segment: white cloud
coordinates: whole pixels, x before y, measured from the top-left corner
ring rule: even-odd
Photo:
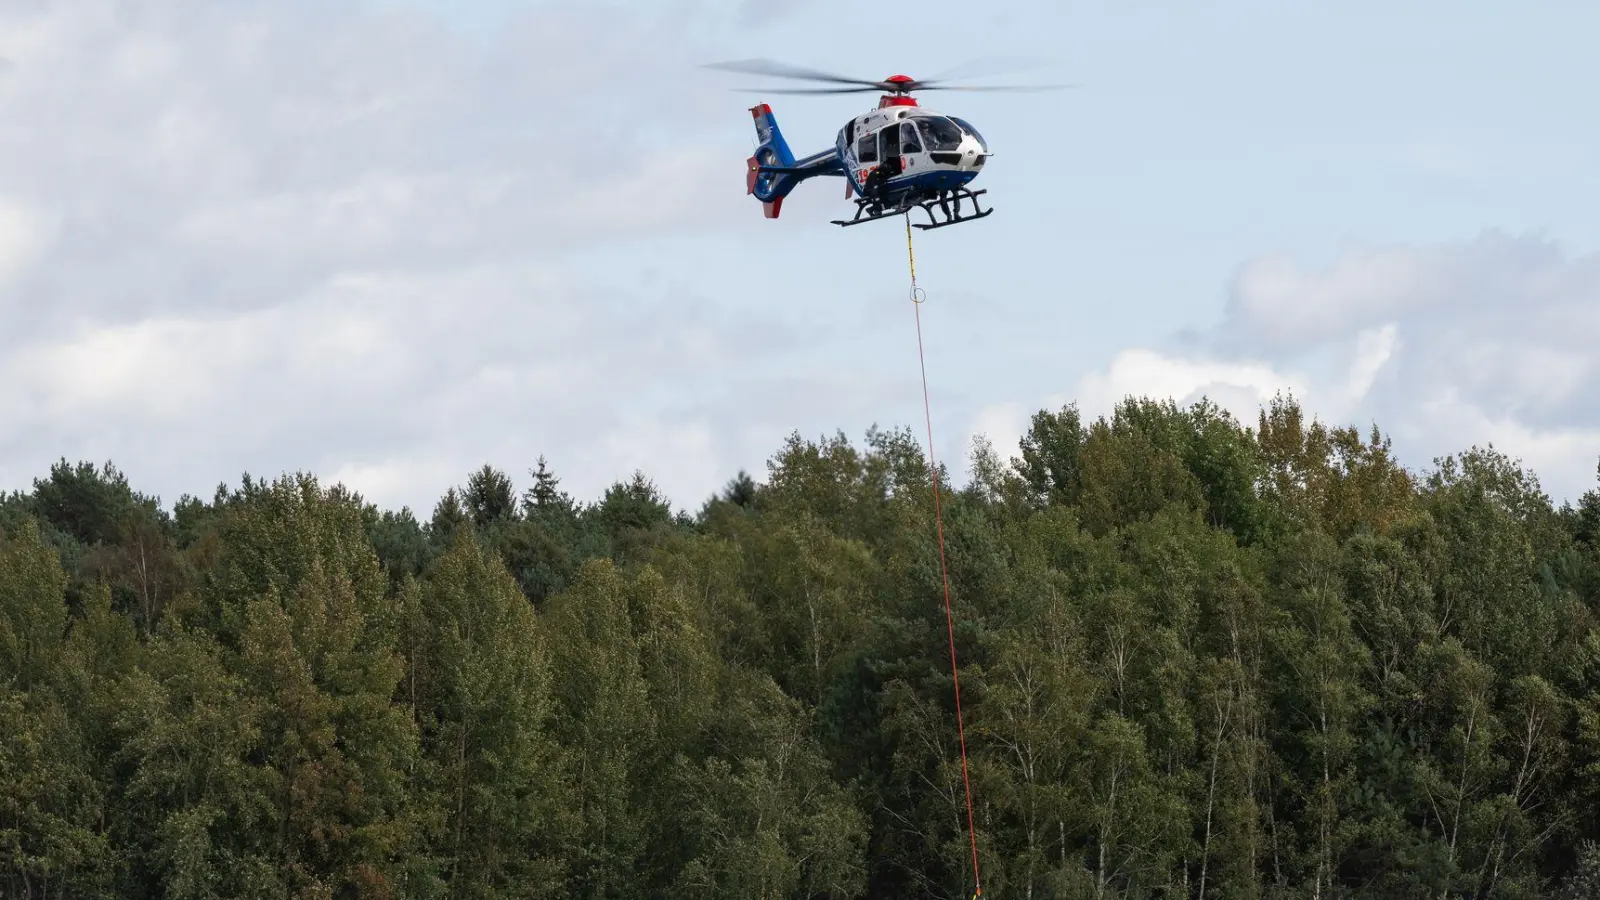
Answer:
[[[741,191],[742,153],[709,142],[748,121],[697,64],[726,54],[701,50],[682,21],[553,2],[512,18],[491,36],[462,34],[423,14],[300,1],[82,0],[69,4],[0,4],[0,162],[0,489],[23,486],[58,456],[115,461],[149,491],[207,493],[217,481],[302,467],[347,482],[381,502],[428,509],[444,488],[487,460],[520,479],[537,454],[547,454],[571,491],[588,498],[638,465],[682,505],[693,505],[743,461],[766,456],[797,421],[833,421],[852,430],[921,404],[916,383],[781,357],[830,335],[730,293],[724,298],[662,284],[597,252],[619,241],[749,224],[754,211]],[[1239,269],[1226,317],[1202,354],[1130,347],[1071,393],[1091,413],[1132,392],[1190,400],[1203,392],[1248,421],[1261,400],[1289,387],[1327,419],[1381,422],[1416,461],[1489,439],[1536,464],[1553,491],[1592,483],[1600,405],[1595,388],[1600,327],[1600,257],[1569,258],[1544,241],[1495,236],[1439,247],[1350,248],[1327,270],[1309,271],[1285,257],[1264,257]],[[1025,427],[1032,403],[996,404],[974,419],[1005,453]],[[740,0],[718,7],[724,25]]]
[[[1469,242],[1431,246],[1370,247],[1354,244],[1347,246],[1331,266],[1310,272],[1282,254],[1261,257],[1242,265],[1233,282],[1228,305],[1227,336],[1269,350],[1300,351],[1325,340],[1327,336],[1397,320],[1402,326],[1417,316],[1447,327],[1464,312],[1479,321],[1517,321],[1525,311],[1512,306],[1528,302],[1551,307],[1547,312],[1564,313],[1572,298],[1594,290],[1600,271],[1595,259],[1568,260],[1554,243],[1491,233]]]
[[[676,235],[750,220],[736,153],[710,142],[740,119],[722,84],[705,80],[695,67],[710,57],[672,17],[549,3],[511,18],[491,36],[465,34],[417,11],[292,2],[166,0],[85,0],[1,7],[0,110],[0,446],[0,489],[24,486],[58,456],[116,461],[145,490],[207,494],[217,481],[302,468],[347,482],[379,502],[428,509],[447,486],[487,460],[518,476],[544,452],[573,491],[587,498],[639,465],[684,504],[726,476],[714,449],[724,434],[774,430],[765,418],[730,411],[742,384],[713,405],[718,367],[757,360],[793,342],[762,310],[734,316],[694,292],[614,286],[596,249],[627,238]],[[696,390],[694,409],[673,395]]]
[[[1399,344],[1395,323],[1387,323],[1379,328],[1362,330],[1357,336],[1355,358],[1350,368],[1348,384],[1344,393],[1345,402],[1352,405],[1360,403],[1372,388],[1377,377],[1396,352]]]
[[[1412,468],[1426,468],[1435,457],[1490,443],[1532,468],[1558,503],[1595,486],[1595,460],[1600,457],[1600,253],[1571,257],[1546,241],[1490,234],[1473,241],[1427,247],[1349,248],[1326,269],[1307,270],[1278,255],[1247,262],[1233,285],[1225,321],[1202,339],[1203,352],[1167,352],[1141,347],[1120,352],[1106,369],[1083,376],[1072,395],[1088,415],[1104,414],[1122,396],[1143,394],[1190,404],[1204,393],[1251,425],[1260,406],[1279,390],[1294,393],[1307,410],[1327,422],[1364,426],[1373,421],[1394,437],[1397,451]]]
[[[1532,427],[1511,417],[1494,417],[1454,391],[1420,405],[1423,419],[1437,430],[1435,438],[1452,442],[1459,448],[1490,445],[1510,454],[1541,477],[1542,486],[1559,502],[1564,498],[1575,499],[1581,491],[1595,488],[1596,461],[1600,459],[1600,423],[1592,421],[1567,427],[1542,429]]]
[[[29,208],[0,196],[0,291],[34,265],[54,238],[54,227]]]
[[[1131,349],[1119,353],[1105,372],[1091,373],[1080,380],[1075,396],[1081,412],[1088,418],[1110,414],[1115,404],[1130,394],[1173,399],[1181,403],[1190,403],[1205,395],[1236,414],[1243,408],[1253,410],[1283,386],[1305,386],[1298,376],[1281,374],[1265,364],[1250,361],[1192,360],[1168,356],[1145,349]]]
[[[1034,410],[1021,403],[1012,401],[981,407],[974,416],[968,431],[970,435],[986,437],[999,457],[1004,460],[1016,455],[1020,440],[1027,431]],[[968,459],[946,461],[947,468],[953,473],[971,469],[966,466]]]

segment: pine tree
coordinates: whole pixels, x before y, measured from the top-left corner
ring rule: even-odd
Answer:
[[[507,523],[516,517],[516,495],[509,477],[491,466],[487,464],[470,475],[463,497],[464,505],[475,526],[481,530],[492,524]]]
[[[572,506],[571,498],[559,489],[559,479],[550,471],[545,457],[542,455],[537,458],[536,469],[529,470],[534,482],[524,494],[523,500],[525,508],[531,516],[533,509],[546,512],[557,509],[568,509]]]

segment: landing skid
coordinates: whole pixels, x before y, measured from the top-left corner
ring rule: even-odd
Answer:
[[[854,217],[849,220],[831,220],[833,224],[843,227],[848,227],[865,223],[898,216],[907,211],[907,207],[903,206],[887,208],[876,200],[858,198],[853,200],[857,207]]]
[[[983,210],[976,198],[987,190],[971,191],[962,188],[951,191],[944,191],[930,199],[903,203],[891,208],[874,199],[866,198],[857,198],[853,200],[857,207],[855,215],[851,220],[832,220],[832,224],[847,227],[906,214],[913,206],[919,206],[928,213],[930,220],[929,224],[913,223],[913,227],[926,230],[945,227],[985,217],[993,213],[993,208]],[[974,212],[963,214],[961,208],[963,199],[970,199]],[[942,221],[935,214],[935,207],[944,215]]]
[[[963,188],[947,192],[934,199],[925,201],[918,204],[929,214],[930,224],[913,223],[913,227],[924,230],[940,228],[986,217],[993,213],[994,209],[982,209],[976,198],[980,195],[986,193],[986,189],[975,191],[970,191]],[[961,209],[962,199],[970,199],[974,212],[963,215]],[[945,217],[942,222],[933,213],[936,204]]]

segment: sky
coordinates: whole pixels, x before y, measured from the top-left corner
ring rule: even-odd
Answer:
[[[1407,466],[1424,473],[1437,457],[1491,444],[1535,471],[1556,503],[1595,487],[1600,444],[1600,119],[1591,114],[1600,6],[1573,2],[1122,2],[922,2],[913,12],[828,0],[660,0],[582,4],[491,0],[233,0],[0,0],[0,490],[26,489],[59,458],[113,462],[137,488],[171,501],[254,477],[304,470],[425,516],[444,491],[487,462],[523,485],[540,455],[580,500],[639,470],[690,511],[743,467],[759,478],[787,435],[862,437],[871,425],[926,433],[902,222],[830,226],[852,211],[836,179],[805,183],[770,222],[743,189],[752,103],[768,100],[797,154],[821,149],[876,96],[814,97],[737,93],[777,82],[701,68],[708,62],[761,56],[861,77],[932,76],[979,58],[1043,58],[1049,66],[981,81],[1079,82],[1081,88],[1045,94],[927,93],[923,104],[975,122],[996,154],[979,181],[994,216],[915,237],[936,456],[959,474],[979,433],[1009,457],[1032,412],[1073,402],[1093,417],[1130,394],[1188,403],[1207,395],[1251,425],[1261,404],[1287,391],[1324,422],[1382,428]]]

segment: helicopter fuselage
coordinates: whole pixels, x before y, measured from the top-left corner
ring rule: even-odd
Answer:
[[[709,67],[826,83],[828,87],[788,90],[784,93],[835,94],[882,92],[877,108],[852,119],[839,131],[833,148],[800,159],[792,154],[767,103],[750,108],[758,141],[746,163],[746,192],[758,199],[767,218],[778,218],[784,198],[801,183],[817,176],[841,176],[847,179],[846,198],[856,204],[855,219],[833,222],[846,227],[922,207],[933,221],[916,227],[937,228],[988,216],[993,210],[982,210],[976,198],[987,191],[968,189],[991,154],[981,134],[965,120],[921,108],[912,93],[927,90],[974,90],[995,91],[1051,89],[1044,87],[950,85],[942,79],[920,80],[900,73],[881,80],[855,78],[758,59],[715,64]],[[974,207],[970,214],[961,211],[967,201]],[[942,222],[935,215],[935,207],[946,216]]]
[[[797,160],[783,136],[768,103],[750,108],[758,143],[747,163],[746,190],[762,203],[766,218],[777,218],[784,198],[800,183],[818,176],[842,176],[847,182],[846,197],[857,205],[856,219],[836,224],[854,224],[921,207],[932,217],[935,204],[946,215],[946,224],[989,215],[976,207],[977,192],[967,189],[991,154],[981,134],[966,120],[920,107],[913,98],[900,94],[885,94],[877,108],[851,119],[838,131],[834,147]],[[971,200],[975,211],[967,216],[960,211],[963,200]]]
[[[964,187],[978,176],[990,152],[976,128],[962,119],[920,107],[911,98],[885,97],[879,107],[852,119],[837,133],[835,149],[848,183],[847,195],[880,202],[887,206],[898,206]]]

